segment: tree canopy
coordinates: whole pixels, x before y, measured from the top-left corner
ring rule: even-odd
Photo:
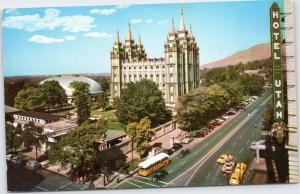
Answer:
[[[14,152],[21,146],[22,140],[21,135],[17,133],[17,129],[12,125],[6,123],[5,127],[6,131],[6,147],[9,149],[6,149],[12,151],[10,152]]]
[[[84,82],[75,81],[70,84],[70,85],[74,90],[72,95],[74,104],[75,106],[78,119],[77,118],[77,123],[80,125],[89,119],[91,114],[90,107],[91,106],[91,102],[89,90],[89,84]]]
[[[40,149],[44,143],[46,143],[48,139],[46,134],[43,133],[43,128],[40,127],[35,125],[33,122],[31,122],[29,123],[24,125],[24,129],[22,133],[22,142],[23,142],[25,147],[28,148],[34,147],[36,152],[36,160],[38,157],[38,149]]]
[[[66,101],[67,100],[65,90],[61,87],[57,81],[46,81],[42,84],[38,85],[33,85],[33,84],[20,90],[14,100],[15,107],[25,111],[44,111],[58,106],[62,106]]]
[[[104,127],[106,123],[101,120],[96,123],[90,123],[86,122],[77,128],[62,137],[58,143],[52,146],[49,152],[49,159],[51,163],[58,163],[65,167],[69,167],[71,170],[71,175],[74,179],[76,176],[92,178],[99,174],[103,173],[108,176],[114,170],[115,170],[125,163],[126,158],[119,150],[99,151],[99,143],[96,143],[106,131]]]
[[[137,144],[137,152],[142,156],[148,151],[150,147],[151,135],[150,131],[151,121],[146,117],[144,118],[139,121],[141,122],[136,122],[130,123],[128,124],[126,130],[125,130],[127,134],[132,140],[134,142]]]
[[[170,120],[171,118],[171,113],[167,110],[163,96],[163,94],[154,82],[146,79],[142,79],[141,81],[128,83],[127,87],[122,90],[120,99],[117,105],[116,110],[116,114],[120,122],[127,124],[133,122],[139,122],[142,118],[147,117],[151,120],[151,127],[156,126]]]
[[[99,83],[103,92],[108,92],[110,88],[110,82],[109,78],[103,77],[102,76],[99,80]]]

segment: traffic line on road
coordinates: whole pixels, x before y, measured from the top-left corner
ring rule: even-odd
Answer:
[[[146,177],[139,176],[137,177],[144,179],[152,181],[151,180],[151,179]],[[169,184],[167,182],[161,181],[157,181],[160,183],[165,184]]]
[[[44,191],[49,191],[47,189],[37,186],[34,187]]]
[[[239,152],[240,153],[242,153],[244,149],[243,147],[242,147]]]
[[[130,180],[132,181],[139,182],[140,183],[154,187],[159,187],[159,186],[152,184],[141,181],[134,179]]]
[[[142,187],[129,181],[126,182],[128,183],[139,188],[143,188]]]
[[[74,182],[70,182],[56,189],[57,190],[59,190],[67,186],[72,184]]]

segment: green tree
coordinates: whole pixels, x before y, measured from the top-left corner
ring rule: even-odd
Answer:
[[[178,107],[177,112],[178,123],[182,124],[185,130],[193,131],[201,128],[207,125],[209,121],[224,113],[230,106],[230,97],[227,91],[219,85],[215,84],[208,87],[203,87],[183,96],[179,100],[181,106]]]
[[[98,99],[97,100],[100,107],[101,108],[105,109],[108,105],[108,97],[106,93],[104,92],[100,92],[98,96]]]
[[[129,83],[126,88],[122,90],[122,92],[119,103],[117,105],[116,114],[119,120],[123,123],[127,124],[133,122],[139,122],[142,118],[147,117],[150,119],[152,127],[156,126],[170,120],[171,118],[171,114],[166,108],[164,99],[162,93],[154,82],[146,79],[142,79],[141,81]]]
[[[49,151],[49,161],[52,163],[58,163],[65,167],[69,167],[71,171],[71,177],[74,178],[78,176],[81,177],[87,177],[93,179],[101,174],[103,174],[107,177],[114,171],[116,170],[126,162],[126,156],[116,148],[111,150],[103,151],[99,151],[99,140],[102,138],[106,131],[105,127],[106,123],[101,120],[96,123],[90,123],[86,122],[77,128],[73,130],[61,138],[57,144],[53,145]]]
[[[12,125],[8,124],[5,125],[6,131],[6,145],[8,149],[7,150],[9,149],[10,151],[15,152],[21,145],[21,139],[20,134],[19,136],[16,132],[16,128]]]
[[[14,100],[15,107],[24,111],[44,111],[46,106],[45,96],[38,86],[36,87],[30,87],[20,90]]]
[[[102,76],[99,80],[99,83],[103,92],[105,92],[105,93],[109,91],[110,87],[110,83],[109,78],[103,77]]]
[[[44,81],[40,88],[43,93],[45,97],[45,103],[47,107],[48,111],[50,108],[54,108],[57,106],[61,106],[65,103],[67,102],[67,97],[65,91],[60,85],[58,81],[53,80],[53,81]]]
[[[137,152],[142,156],[148,151],[150,147],[151,135],[150,130],[151,122],[148,117],[144,117],[146,118],[141,119],[139,123],[134,122],[128,124],[126,130],[125,130],[127,134],[132,140],[132,141],[136,143],[137,147]]]
[[[91,114],[90,107],[91,101],[90,97],[89,88],[90,87],[88,83],[75,81],[70,84],[70,86],[74,89],[73,94],[73,101],[75,106],[78,119],[77,121],[78,125],[80,125],[89,119]]]
[[[240,83],[243,85],[244,89],[244,94],[247,95],[257,95],[263,90],[264,82],[265,82],[263,77],[259,75],[253,75],[243,74],[240,79]]]
[[[43,128],[40,127],[35,125],[33,122],[31,122],[29,123],[24,125],[24,129],[22,133],[22,140],[26,148],[31,148],[32,146],[35,150],[36,154],[36,160],[38,157],[38,149],[40,149],[41,148],[43,144],[47,143],[48,137],[47,139],[47,135],[43,133]]]

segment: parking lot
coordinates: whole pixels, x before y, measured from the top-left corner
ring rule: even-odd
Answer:
[[[8,187],[7,190],[16,192],[17,191],[65,191],[80,190],[84,190],[88,188],[88,186],[83,184],[78,184],[71,181],[67,178],[42,169],[34,171],[29,170],[20,165],[16,165],[9,162],[7,164],[7,183]]]

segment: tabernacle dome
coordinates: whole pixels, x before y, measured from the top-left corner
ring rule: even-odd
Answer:
[[[70,84],[74,81],[84,82],[89,84],[90,86],[90,94],[94,95],[99,93],[102,91],[100,85],[94,80],[87,77],[75,75],[62,75],[64,76],[59,76],[51,77],[40,82],[40,84],[42,84],[46,81],[54,81],[52,80],[59,82],[60,86],[65,89],[67,97],[71,97],[73,92],[73,88],[70,87]]]

